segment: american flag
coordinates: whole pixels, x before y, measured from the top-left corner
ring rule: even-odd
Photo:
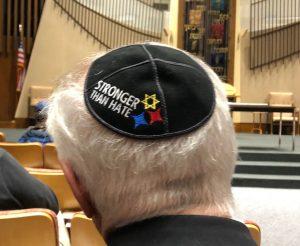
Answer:
[[[25,60],[25,54],[24,47],[22,41],[20,41],[20,42],[17,53],[17,91],[21,91],[22,89],[25,78],[26,73]]]

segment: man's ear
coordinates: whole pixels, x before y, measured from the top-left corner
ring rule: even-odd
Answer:
[[[61,166],[68,182],[75,197],[86,215],[87,216],[91,218],[92,217],[96,214],[96,210],[85,187],[80,180],[73,170],[72,167],[68,161],[60,160]]]

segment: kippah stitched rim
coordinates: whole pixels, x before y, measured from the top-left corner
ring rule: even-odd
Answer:
[[[108,128],[120,134],[125,136],[130,137],[137,139],[145,139],[143,140],[150,139],[148,140],[155,139],[159,139],[169,137],[174,137],[179,135],[188,133],[202,126],[209,120],[213,113],[215,109],[216,104],[215,89],[210,76],[204,71],[198,70],[192,66],[187,64],[179,63],[160,59],[154,58],[153,61],[155,60],[176,66],[183,66],[194,70],[208,77],[210,81],[210,84],[212,88],[213,98],[213,103],[210,110],[209,114],[203,118],[200,122],[186,129],[174,132],[169,132],[161,134],[143,135],[138,135],[124,131],[111,125],[104,120],[95,112],[88,99],[87,92],[92,88],[87,88],[87,81],[90,76],[86,76],[84,87],[84,91],[83,95],[85,104],[88,110],[94,118]],[[141,66],[151,62],[151,60],[145,60],[145,61],[126,67],[124,67],[104,77],[103,79],[108,78],[118,73],[126,70],[132,67]],[[95,61],[102,57],[100,57],[93,61],[88,70],[87,75],[89,75],[92,65]],[[124,47],[118,48],[120,49],[133,46],[142,46],[140,45],[129,45]],[[181,51],[184,54],[190,58],[194,62],[198,63],[188,55]],[[110,52],[106,54],[103,56],[109,55]],[[204,69],[199,66],[199,68]]]

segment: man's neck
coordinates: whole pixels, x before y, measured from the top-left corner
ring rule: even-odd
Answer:
[[[232,216],[229,211],[220,211],[220,209],[217,209],[212,207],[204,209],[203,207],[195,207],[197,208],[186,209],[188,210],[183,210],[178,213],[178,215],[197,215],[208,216],[212,216],[228,218],[232,218]]]

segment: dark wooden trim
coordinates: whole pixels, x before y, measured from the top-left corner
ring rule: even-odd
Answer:
[[[4,54],[4,43],[3,28],[4,19],[3,14],[3,0],[0,0],[0,54],[1,56],[3,52]]]
[[[14,32],[14,37],[17,37],[18,35],[19,30],[18,27],[18,5],[19,1],[14,1],[14,24],[13,26],[14,30],[13,34]],[[16,41],[15,43],[17,43]]]
[[[178,3],[178,29],[177,38],[177,48],[183,49],[184,47],[184,24],[185,4],[185,0],[179,0]]]
[[[32,48],[32,44],[31,29],[32,14],[31,11],[32,6],[31,3],[32,5],[32,0],[28,0],[27,5],[27,31],[26,36],[27,49],[25,50],[27,54],[30,54]]]
[[[35,37],[37,32],[39,19],[38,12],[38,0],[34,0],[34,4],[33,2],[34,6],[34,27],[33,31],[34,29],[34,34],[33,36]]]
[[[229,56],[228,63],[229,61],[228,68],[228,75],[227,73],[228,81],[226,81],[230,84],[234,85],[234,81],[235,59],[235,50],[236,44],[235,40],[236,32],[236,17],[237,13],[235,12],[237,11],[236,4],[237,6],[236,0],[231,0],[230,3],[230,22],[229,41]]]
[[[258,104],[252,103],[254,104],[240,103],[236,103],[228,102],[231,112],[267,112],[290,113],[294,113],[296,108],[295,106],[284,106],[268,105],[267,103],[263,104]]]
[[[240,132],[247,133],[251,133],[253,128],[253,123],[234,123],[235,131],[238,133],[242,133]],[[262,129],[264,133],[267,128],[268,130],[268,124],[262,123]],[[258,125],[257,123],[256,125]]]
[[[9,121],[0,121],[0,128],[27,128],[30,124],[30,119],[26,118],[16,118],[15,120]]]
[[[29,118],[15,118],[15,128],[26,128],[30,126],[30,122],[31,122]]]
[[[11,121],[0,121],[0,128],[15,128],[15,121],[13,120]]]
[[[252,131],[253,127],[253,123],[234,123],[234,127],[236,132],[239,133],[253,133]],[[266,123],[262,123],[261,126],[263,134],[269,134],[270,132],[270,124]],[[296,134],[298,134],[298,126],[296,123]],[[277,123],[273,125],[275,126],[273,127],[278,127],[278,123]],[[258,123],[256,123],[255,126],[256,127],[260,124]],[[292,130],[292,125],[290,122],[290,127]],[[287,126],[286,124],[285,126]]]
[[[12,41],[11,30],[12,26],[11,25],[11,9],[12,1],[7,1],[7,10],[6,8],[7,14],[7,21],[6,25],[7,23],[6,29],[7,27],[7,40],[6,38],[7,46],[7,53],[9,53],[9,55],[12,51]]]

